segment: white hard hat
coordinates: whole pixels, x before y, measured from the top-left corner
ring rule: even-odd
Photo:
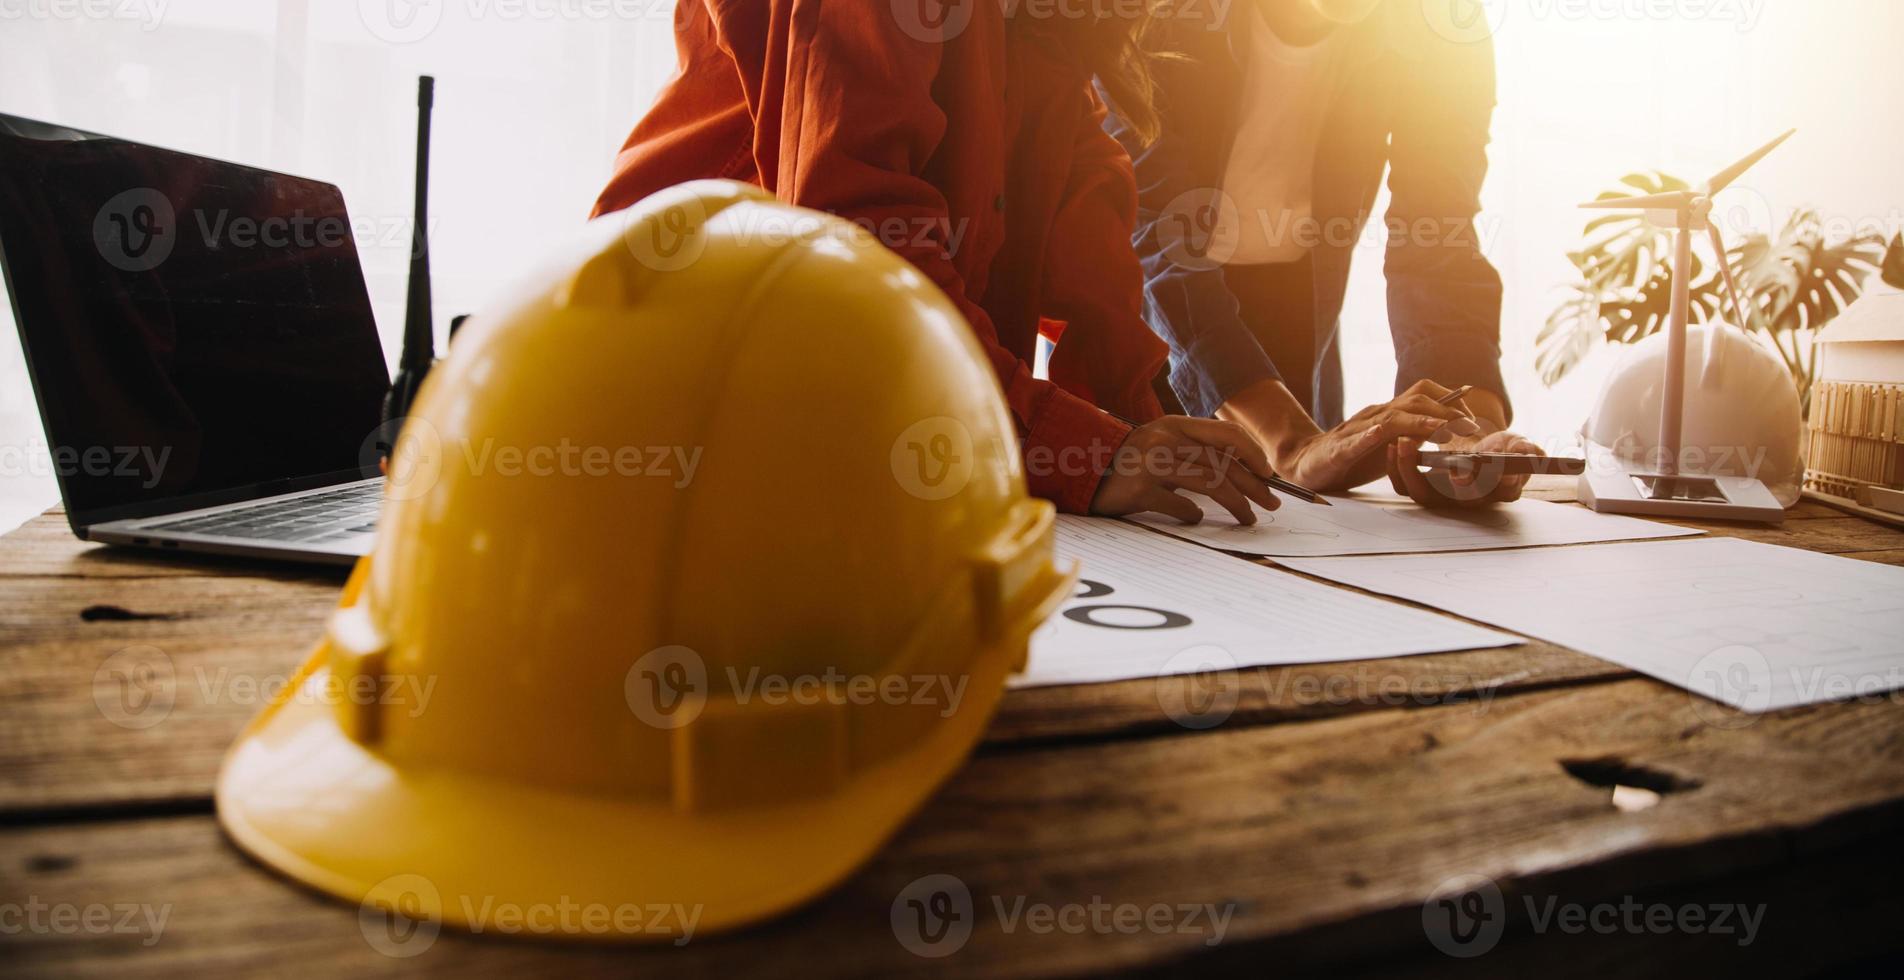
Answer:
[[[1783,506],[1790,506],[1800,495],[1803,467],[1801,444],[1803,421],[1796,388],[1786,365],[1758,339],[1720,323],[1689,327],[1686,344],[1685,397],[1679,469],[1684,474],[1751,477],[1762,481]],[[1635,470],[1657,467],[1666,337],[1664,330],[1634,345],[1607,380],[1582,435]]]

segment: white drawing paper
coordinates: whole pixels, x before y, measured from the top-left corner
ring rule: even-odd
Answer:
[[[1751,712],[1850,698],[1867,698],[1904,687],[1904,568],[1727,538],[1692,541],[1613,544],[1559,549],[1444,555],[1281,560],[1281,564],[1319,577],[1410,600],[1570,647]]]
[[[1029,670],[1012,681],[1018,687],[1104,682],[1265,665],[1344,661],[1517,645],[1523,640],[1447,617],[1347,591],[1178,541],[1119,521],[1061,515],[1056,532],[1060,561],[1081,561],[1084,577],[1075,596],[1033,636]]]
[[[1595,513],[1579,506],[1530,499],[1474,510],[1431,510],[1409,503],[1378,503],[1363,499],[1331,498],[1333,506],[1314,504],[1283,496],[1281,509],[1271,512],[1256,508],[1258,525],[1243,527],[1215,501],[1200,497],[1206,517],[1200,525],[1186,526],[1166,516],[1147,514],[1132,520],[1175,536],[1219,550],[1269,557],[1300,557],[1483,550],[1688,536],[1701,532],[1622,516]]]

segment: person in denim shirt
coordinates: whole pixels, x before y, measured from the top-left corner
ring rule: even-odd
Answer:
[[[1500,276],[1482,253],[1475,224],[1495,96],[1493,49],[1489,40],[1440,31],[1417,0],[1237,0],[1233,5],[1187,4],[1155,26],[1146,45],[1172,54],[1155,71],[1162,133],[1146,145],[1113,115],[1106,126],[1133,155],[1140,212],[1133,242],[1144,267],[1147,322],[1171,346],[1170,387],[1188,413],[1237,421],[1257,440],[1283,476],[1318,490],[1347,489],[1388,474],[1395,489],[1429,505],[1477,504],[1518,498],[1526,478],[1452,478],[1420,471],[1416,454],[1424,440],[1453,450],[1539,453],[1538,447],[1509,431],[1511,408],[1499,367]],[[1352,259],[1380,246],[1368,220],[1386,168],[1392,196],[1384,261],[1390,322],[1397,354],[1396,398],[1344,419],[1338,323]],[[1436,400],[1461,384],[1474,386],[1453,419]]]

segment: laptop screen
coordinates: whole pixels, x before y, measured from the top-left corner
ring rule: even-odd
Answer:
[[[341,192],[329,185],[0,114],[0,253],[63,496],[76,525],[243,499],[271,489],[318,485],[361,474],[360,452],[377,427],[388,375]]]

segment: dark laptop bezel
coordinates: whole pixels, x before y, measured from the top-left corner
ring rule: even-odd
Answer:
[[[244,502],[375,478],[379,474],[375,470],[348,469],[312,475],[277,479],[222,490],[79,511],[65,510],[69,525],[79,538],[87,540],[90,527],[121,521],[148,518]],[[47,397],[33,355],[5,238],[0,236],[0,280],[5,283],[35,403],[49,447],[56,448],[61,444],[51,428]],[[187,155],[272,176],[316,184],[335,192],[340,202],[344,200],[341,189],[329,182],[213,158],[174,149],[0,112],[0,127],[19,132],[69,133],[85,139],[110,139]],[[69,482],[73,477],[58,466],[53,467],[63,503],[77,498]],[[383,373],[387,385],[389,377],[387,363]],[[365,282],[365,299],[368,307],[368,290]],[[376,333],[374,322],[369,328]]]

